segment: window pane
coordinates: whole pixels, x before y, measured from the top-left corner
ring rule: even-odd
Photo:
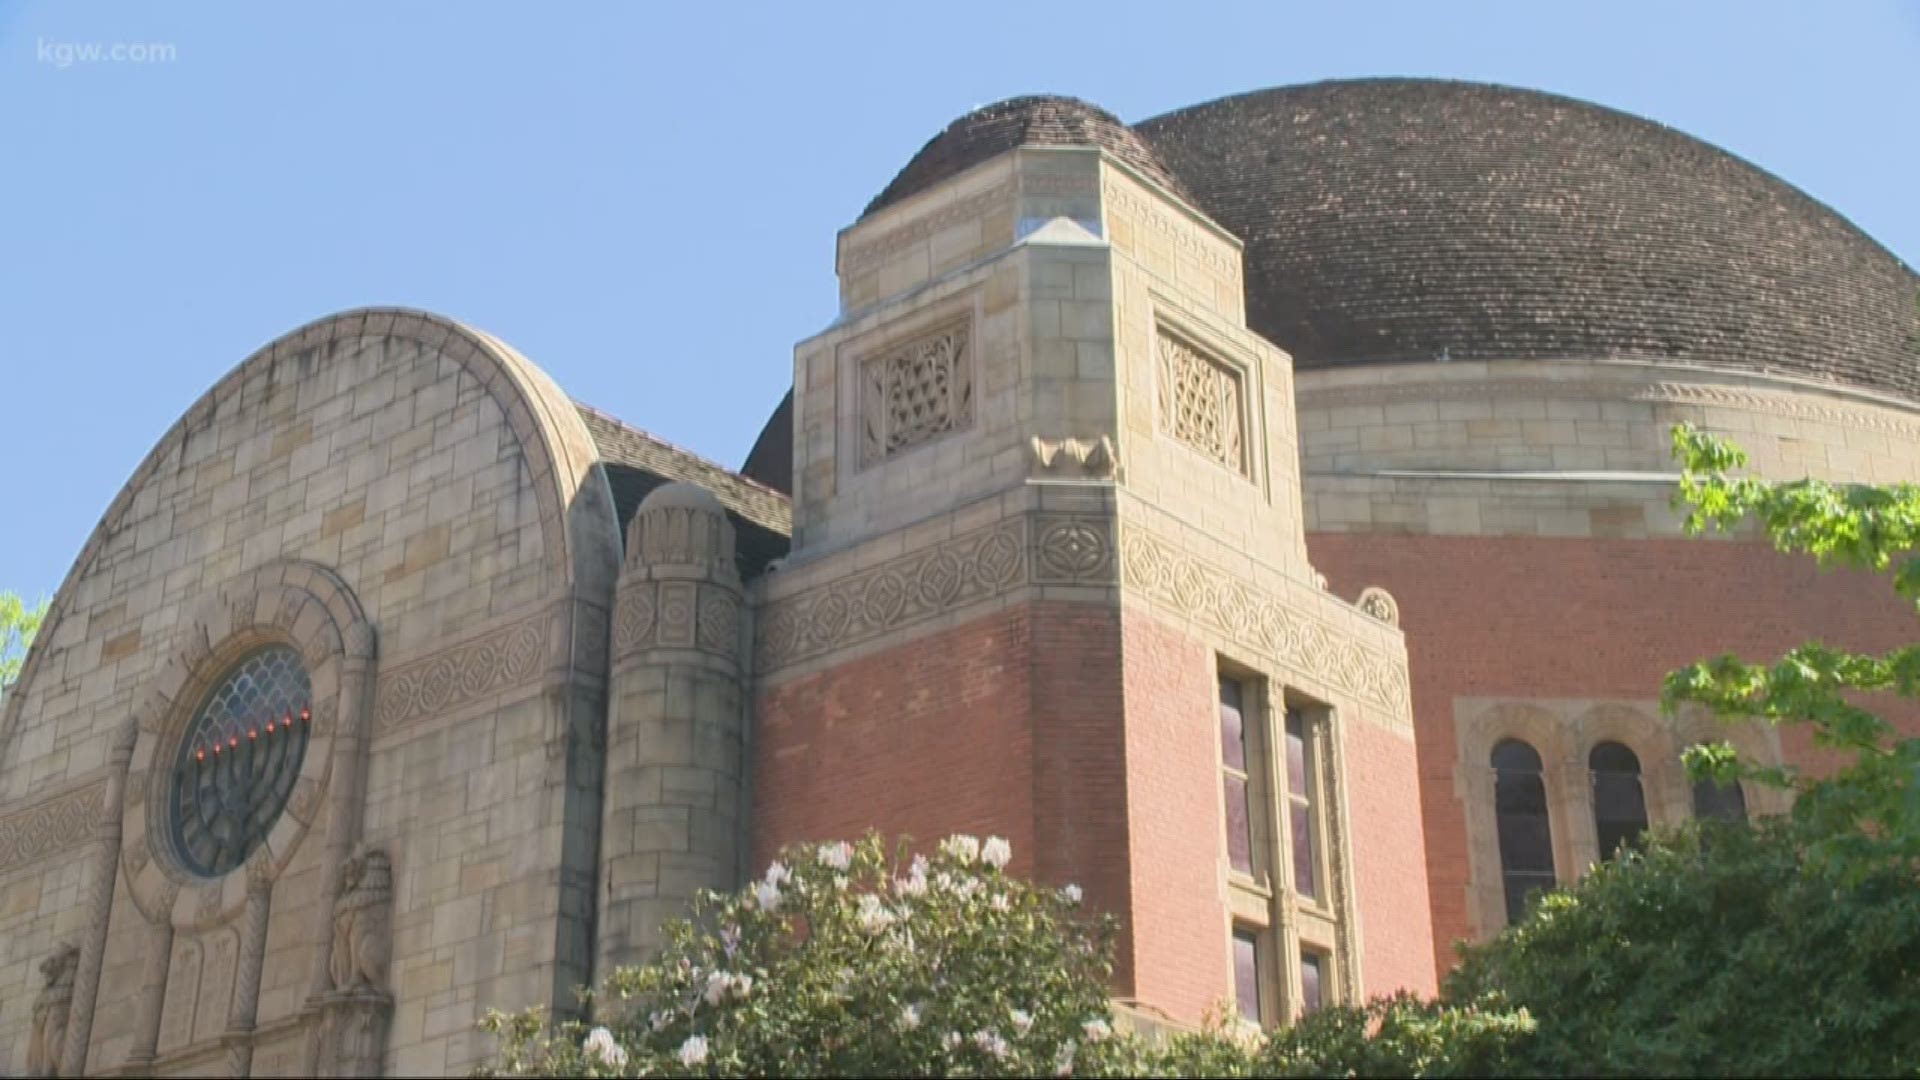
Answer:
[[[1323,1004],[1323,957],[1316,952],[1303,951],[1301,958],[1302,990],[1302,1006],[1304,1014],[1319,1010]]]
[[[1533,892],[1555,888],[1550,821],[1538,753],[1522,741],[1506,740],[1495,747],[1490,758],[1496,772],[1494,796],[1505,905],[1509,922],[1516,921],[1524,911],[1527,898]]]
[[[1235,989],[1238,1008],[1242,1017],[1258,1025],[1262,1020],[1258,940],[1256,934],[1245,931],[1236,931],[1233,936]]]
[[[1310,899],[1318,897],[1317,874],[1312,815],[1310,806],[1300,801],[1292,801],[1290,821],[1295,889],[1303,896]]]
[[[1592,773],[1594,816],[1601,858],[1610,858],[1645,831],[1648,822],[1638,758],[1630,749],[1616,742],[1604,742],[1595,746],[1588,757]]]
[[[1308,782],[1309,772],[1304,720],[1299,710],[1289,710],[1286,721],[1288,782],[1290,794],[1304,798],[1310,798],[1312,794]]]
[[[1693,805],[1696,818],[1703,820],[1714,820],[1734,823],[1743,822],[1748,819],[1743,790],[1738,781],[1732,781],[1722,788],[1710,779],[1702,779],[1693,785]]]
[[[1249,806],[1248,780],[1226,774],[1225,779],[1225,808],[1230,864],[1234,870],[1249,874],[1253,873],[1252,850],[1252,836]]]
[[[1241,684],[1235,680],[1223,678],[1219,681],[1221,738],[1223,761],[1227,767],[1243,772],[1248,771],[1243,714],[1243,692]]]

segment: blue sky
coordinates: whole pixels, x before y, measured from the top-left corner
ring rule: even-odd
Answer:
[[[0,415],[7,451],[0,515],[0,587],[51,595],[107,504],[153,443],[204,390],[261,343],[332,310],[381,302],[426,307],[478,325],[514,343],[573,395],[728,465],[737,465],[790,379],[791,346],[833,316],[833,237],[929,136],[970,107],[1020,93],[1060,91],[1093,100],[1131,121],[1228,93],[1334,77],[1420,75],[1492,81],[1565,93],[1657,119],[1738,153],[1826,201],[1912,264],[1920,254],[1920,1],[1503,3],[822,4],[316,3],[0,3],[0,329]]]

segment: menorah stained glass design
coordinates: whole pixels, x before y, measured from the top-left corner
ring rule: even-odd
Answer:
[[[212,878],[234,869],[263,840],[285,806],[304,758],[311,727],[310,679],[297,650],[285,645],[271,645],[246,655],[216,685],[189,726],[176,761],[172,793],[171,824],[173,847],[189,871]]]

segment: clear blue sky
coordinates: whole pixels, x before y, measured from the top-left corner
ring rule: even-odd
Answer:
[[[474,323],[517,345],[574,396],[735,467],[790,379],[791,346],[833,316],[833,237],[929,136],[970,107],[1024,92],[1069,92],[1134,120],[1229,93],[1333,77],[1420,75],[1492,81],[1565,93],[1660,120],[1738,153],[1826,201],[1912,264],[1920,259],[1920,0],[1734,3],[1357,3],[851,4],[279,3],[0,3],[0,334],[0,420],[7,450],[0,514],[0,587],[51,595],[106,506],[154,442],[202,392],[261,343],[332,310],[379,302],[424,307]],[[160,62],[81,58],[82,48],[163,45]]]

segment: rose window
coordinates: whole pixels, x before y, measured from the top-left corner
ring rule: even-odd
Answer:
[[[170,814],[172,847],[189,871],[214,878],[235,868],[259,845],[283,811],[301,767],[311,731],[310,679],[298,651],[286,645],[271,645],[244,656],[218,681],[196,713],[181,744],[174,768]]]

